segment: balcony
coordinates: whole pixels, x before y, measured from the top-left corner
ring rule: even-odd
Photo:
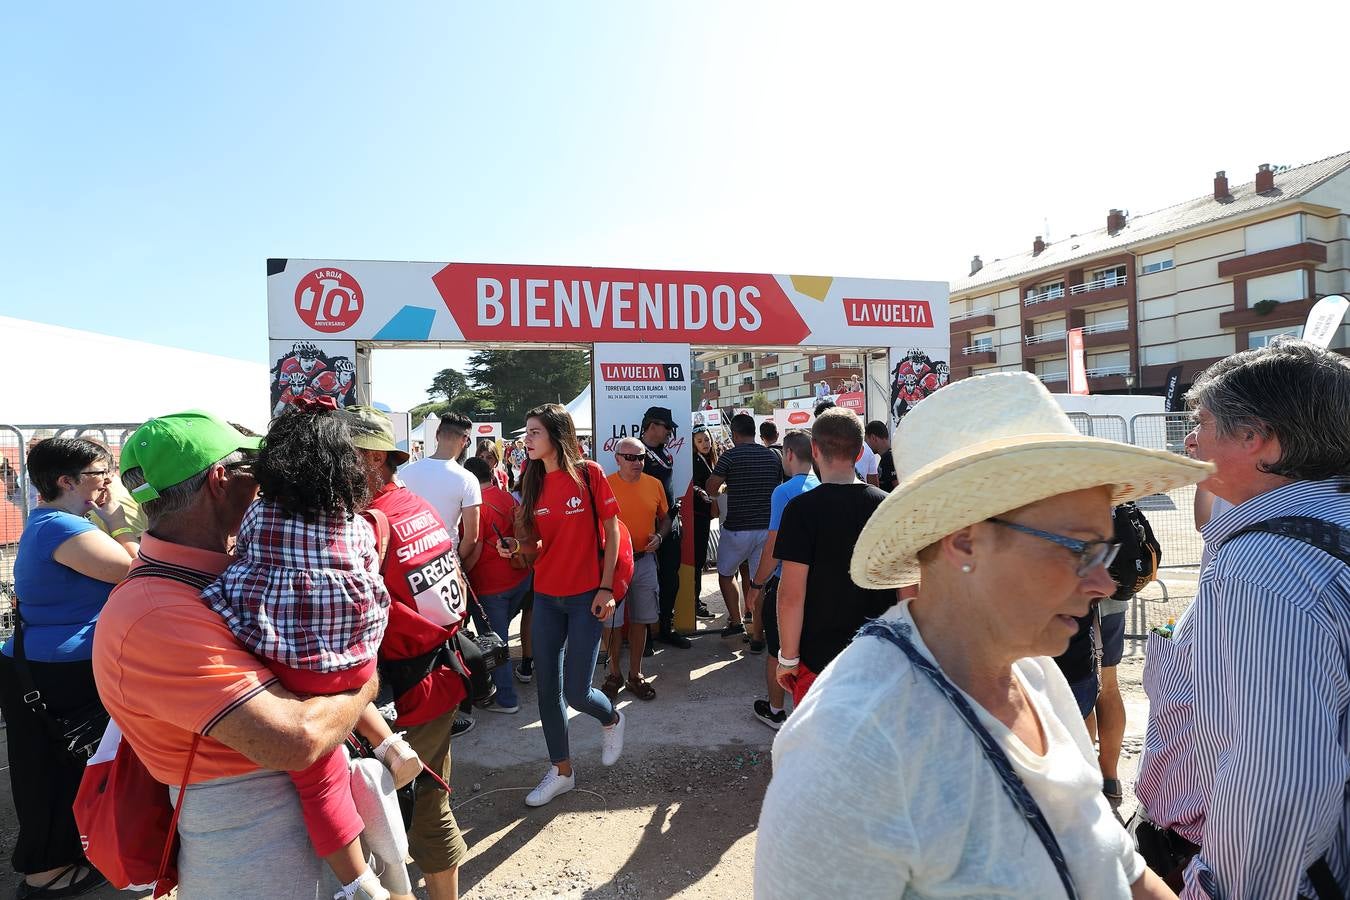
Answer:
[[[765,353],[761,355],[760,360],[761,364],[777,363],[778,359],[778,355],[775,351],[770,353]]]
[[[1309,263],[1318,264],[1327,262],[1327,246],[1310,240],[1301,243],[1247,255],[1219,262],[1217,267],[1219,276],[1225,278],[1275,268],[1290,267],[1299,263]]]
[[[719,391],[715,386],[704,390],[702,394],[703,399],[712,400],[717,400],[721,396]]]
[[[840,380],[844,380],[856,375],[861,379],[863,375],[862,368],[844,363],[831,363],[827,369],[809,372],[806,376],[808,383],[813,383],[823,380],[828,380],[833,385]]]
[[[1085,348],[1094,348],[1117,345],[1125,345],[1130,343],[1129,323],[1124,321],[1100,323],[1083,328]]]
[[[951,318],[949,325],[949,332],[954,335],[983,328],[993,327],[995,323],[995,317],[992,309],[988,307],[981,307]]]
[[[738,388],[738,394],[747,394],[755,391],[755,385],[753,381],[742,382]]]
[[[1250,327],[1273,327],[1290,323],[1304,321],[1316,301],[1315,298],[1283,302],[1279,303],[1263,315],[1251,307],[1220,313],[1219,320],[1220,327],[1225,328]]]
[[[737,370],[739,372],[753,371],[755,364],[753,361],[743,361],[738,363]]]
[[[981,343],[961,348],[962,363],[966,365],[977,365],[995,363],[997,354],[995,349],[989,343]]]
[[[1068,382],[1068,372],[1055,372],[1053,373],[1035,373],[1042,382],[1047,384],[1063,382]]]
[[[1027,335],[1024,339],[1023,358],[1034,358],[1055,355],[1063,355],[1066,350],[1066,332],[1058,331]]]
[[[1096,280],[1080,283],[1070,287],[1070,295],[1078,295],[1123,286],[1128,283],[1128,276],[1124,274],[1112,274]]]
[[[779,376],[767,376],[760,379],[758,383],[761,389],[766,389],[777,388],[779,385]]]
[[[1030,307],[1063,299],[1065,295],[1063,287],[1057,287],[1044,291],[1031,290],[1027,292],[1024,298],[1024,306]]]
[[[1123,376],[1130,371],[1129,365],[1119,365],[1117,366],[1096,367],[1087,369],[1086,375],[1089,380],[1097,380],[1115,376]]]

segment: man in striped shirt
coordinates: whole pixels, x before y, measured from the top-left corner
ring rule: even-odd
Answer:
[[[1143,683],[1150,699],[1150,718],[1136,791],[1149,820],[1199,847],[1184,873],[1183,898],[1285,898],[1318,896],[1308,870],[1350,888],[1350,658],[1350,566],[1306,542],[1284,535],[1249,533],[1233,537],[1240,529],[1278,517],[1304,516],[1350,529],[1350,364],[1341,356],[1299,341],[1285,341],[1230,357],[1202,372],[1187,397],[1197,421],[1186,443],[1191,456],[1214,463],[1217,471],[1202,486],[1235,506],[1210,519],[1201,530],[1207,548],[1217,548],[1201,578],[1195,602],[1178,623],[1172,641],[1150,635]]]

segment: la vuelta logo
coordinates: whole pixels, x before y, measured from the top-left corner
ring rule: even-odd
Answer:
[[[295,289],[295,306],[297,314],[308,326],[317,331],[331,333],[344,331],[355,324],[363,311],[364,299],[359,283],[347,272],[332,267],[311,271],[300,280]]]

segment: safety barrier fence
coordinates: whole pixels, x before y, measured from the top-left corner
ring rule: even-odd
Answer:
[[[40,423],[36,424],[0,424],[0,511],[0,640],[7,638],[13,631],[14,609],[13,570],[18,543],[29,513],[37,501],[37,492],[28,475],[26,460],[28,448],[39,440],[51,437],[84,437],[100,441],[108,446],[116,463],[120,459],[122,446],[139,423]]]

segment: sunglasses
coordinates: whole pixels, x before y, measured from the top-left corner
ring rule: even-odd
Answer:
[[[229,464],[224,467],[227,472],[236,473],[247,475],[252,475],[256,461],[249,460]]]
[[[1076,575],[1080,578],[1086,578],[1097,566],[1109,566],[1118,554],[1120,547],[1119,543],[1099,540],[1091,541],[1082,541],[996,518],[988,518],[988,522],[1045,540],[1066,548],[1078,556],[1078,565]]]
[[[620,458],[632,462],[636,462],[645,460],[645,454],[615,453]]]

